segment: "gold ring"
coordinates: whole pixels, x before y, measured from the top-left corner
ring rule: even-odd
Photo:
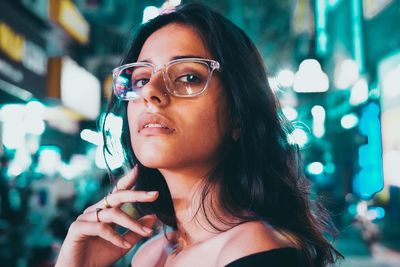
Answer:
[[[99,212],[103,209],[99,208],[96,208],[96,218],[97,222],[101,222],[99,218]]]
[[[103,199],[105,209],[106,208],[111,208],[112,207],[107,200],[107,196],[106,195]]]

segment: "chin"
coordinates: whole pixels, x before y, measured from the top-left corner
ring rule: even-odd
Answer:
[[[168,160],[162,157],[159,156],[161,155],[143,155],[143,154],[139,156],[136,156],[140,163],[144,166],[148,168],[159,169],[167,166],[170,165],[168,161],[170,161],[170,159]]]
[[[140,161],[143,166],[149,168],[153,169],[157,169],[162,168],[162,165],[159,164],[153,161],[145,162],[147,161]]]

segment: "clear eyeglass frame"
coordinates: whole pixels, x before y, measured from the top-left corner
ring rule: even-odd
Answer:
[[[149,62],[138,62],[126,64],[118,67],[112,70],[112,81],[113,93],[119,100],[123,100],[127,101],[132,100],[138,100],[142,95],[138,92],[129,95],[123,95],[118,92],[118,79],[121,74],[126,70],[130,68],[139,67],[146,67],[152,69],[150,80],[158,71],[161,71],[164,83],[167,90],[169,94],[178,97],[189,98],[198,96],[205,92],[211,79],[212,75],[215,70],[221,71],[220,64],[219,62],[211,59],[197,58],[182,58],[178,59],[172,60],[163,65],[159,66]],[[199,91],[195,93],[189,93],[181,94],[170,88],[172,83],[168,74],[168,71],[170,67],[180,63],[200,63],[205,65],[208,69],[208,75],[205,83],[203,88]]]

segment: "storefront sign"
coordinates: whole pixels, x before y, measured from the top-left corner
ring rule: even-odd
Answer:
[[[0,2],[0,79],[25,90],[29,91],[39,98],[45,97],[45,93],[47,66],[46,41],[40,34],[40,29],[35,26],[23,12],[6,2]],[[8,88],[0,88],[6,92]]]
[[[46,73],[47,63],[47,57],[45,51],[41,48],[25,38],[22,34],[14,31],[6,22],[0,21],[0,50],[7,56],[12,60],[23,65],[27,69],[38,75],[43,75]]]
[[[100,110],[101,96],[101,86],[99,80],[92,74],[79,65],[74,61],[68,57],[62,59],[61,77],[60,80],[61,96],[61,100],[64,106],[68,107],[78,112],[87,118],[93,120],[95,120],[99,114]]]
[[[88,23],[81,14],[75,5],[71,0],[49,0],[50,7],[49,8],[50,14],[50,18],[58,24],[73,38],[82,44],[86,44],[89,39],[89,35],[90,27]]]

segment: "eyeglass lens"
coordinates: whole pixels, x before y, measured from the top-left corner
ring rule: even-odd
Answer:
[[[189,96],[201,93],[207,85],[210,74],[210,69],[206,63],[196,62],[178,62],[170,65],[163,71],[163,78],[168,90],[172,95],[183,96]],[[114,79],[114,90],[118,97],[122,99],[132,99],[139,98],[141,94],[141,91],[150,80],[154,74],[153,73],[153,67],[146,65],[137,65],[125,68],[119,71]]]

